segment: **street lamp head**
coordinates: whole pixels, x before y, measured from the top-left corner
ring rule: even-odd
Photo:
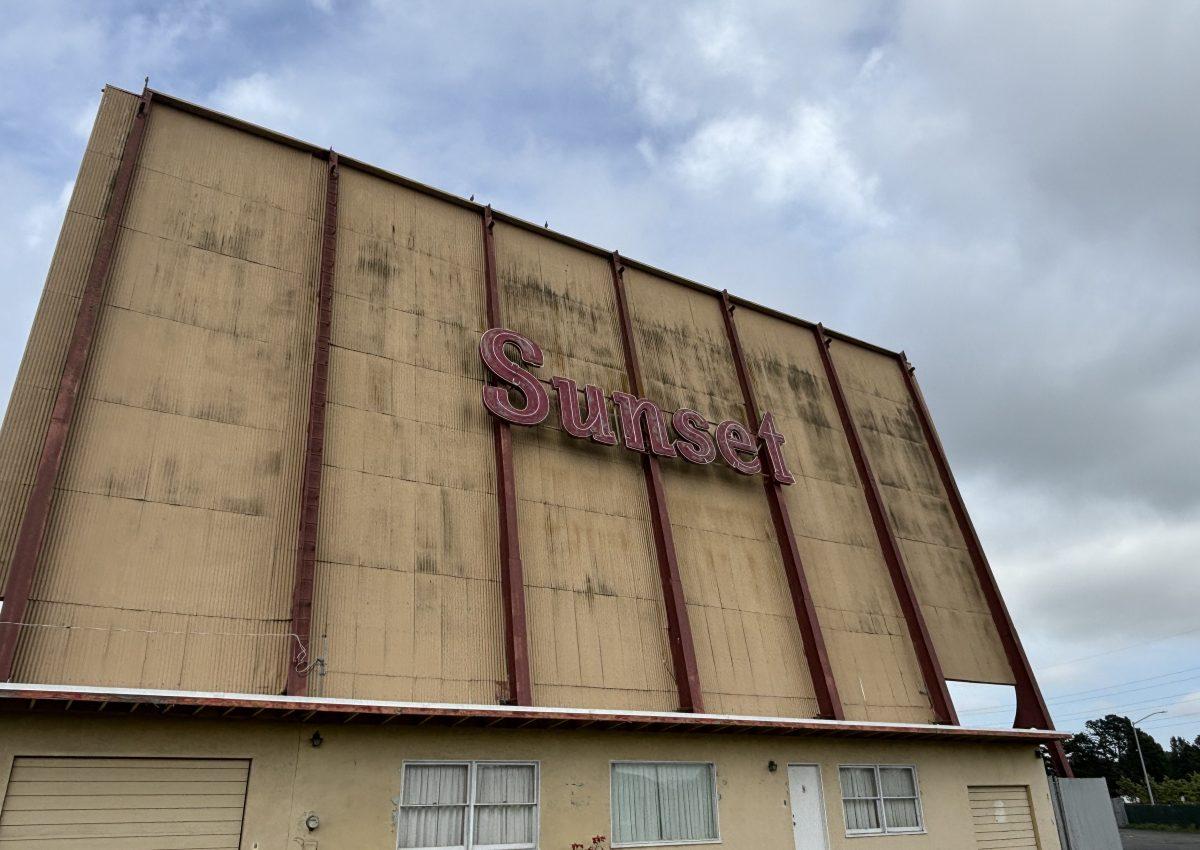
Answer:
[[[1140,723],[1149,718],[1161,714],[1166,714],[1168,710],[1158,710],[1139,719],[1135,721],[1131,721],[1131,725],[1136,726]]]

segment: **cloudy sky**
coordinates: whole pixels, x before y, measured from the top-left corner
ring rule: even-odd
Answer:
[[[0,35],[0,291],[0,397],[8,395],[102,85],[152,86],[366,160],[741,295],[906,352],[915,364],[973,515],[1061,728],[1113,709],[1133,716],[1168,709],[1145,726],[1159,738],[1200,735],[1200,94],[1200,5],[1193,2],[901,2],[577,3],[157,2],[43,0],[10,8]],[[964,722],[1004,722],[994,694],[963,693],[959,700]]]

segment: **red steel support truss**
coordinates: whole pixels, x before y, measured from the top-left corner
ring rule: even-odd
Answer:
[[[517,506],[512,451],[511,425],[498,417],[492,417],[494,439],[501,564],[501,585],[505,623],[505,647],[508,676],[508,704],[532,705],[527,628],[522,562],[518,535]],[[490,327],[501,327],[501,308],[496,266],[493,216],[490,206],[484,209],[482,218],[487,322]]]
[[[843,720],[845,716],[793,529],[781,486],[775,479],[772,461],[765,447],[759,450],[764,472],[763,481],[810,672],[816,695],[820,718]],[[720,296],[725,327],[751,430],[755,432],[760,422],[760,416],[744,354],[733,316],[734,307],[726,290]]]
[[[59,380],[49,423],[15,545],[8,578],[4,590],[4,623],[0,623],[0,681],[11,680],[22,621],[27,612],[30,595],[52,507],[53,492],[68,441],[79,390],[95,336],[102,299],[145,133],[153,95],[146,90],[141,97],[122,151],[96,250],[89,269],[69,343],[64,368]]]
[[[312,665],[311,629],[324,445],[331,335],[333,281],[336,256],[339,179],[337,154],[331,149],[328,153],[327,182],[318,276],[316,327],[309,398],[309,412],[301,490],[301,500],[291,618],[291,632],[298,640],[292,651],[287,670],[286,691],[288,695],[306,696],[308,688],[308,671]]]
[[[955,725],[959,723],[935,649],[924,618],[899,545],[889,522],[879,486],[870,465],[856,424],[854,420],[830,350],[832,339],[826,335],[823,327],[818,325],[813,330],[821,357],[860,480],[863,486],[874,526],[916,653],[919,665],[937,722]]]
[[[966,544],[973,566],[1016,682],[1016,712],[1013,724],[1014,728],[1054,729],[1050,715],[991,568],[952,472],[943,446],[915,376],[915,370],[902,352],[898,359],[910,397],[951,507]],[[1072,777],[1073,773],[1060,741],[1053,741],[1050,746],[1056,769],[1063,777]]]
[[[694,644],[676,552],[658,458],[648,452],[641,458],[649,502],[651,523],[664,598],[674,674],[677,686],[681,711],[700,713],[704,712],[702,692],[696,661]],[[623,277],[624,267],[615,251],[609,259],[615,292],[622,344],[631,393],[640,398],[644,393],[631,318]]]

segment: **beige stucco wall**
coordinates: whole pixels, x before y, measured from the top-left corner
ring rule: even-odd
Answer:
[[[821,767],[831,849],[885,847],[889,850],[955,850],[974,847],[967,793],[968,785],[1028,785],[1042,850],[1059,850],[1046,778],[1031,745],[989,745],[756,736],[570,731],[529,731],[380,727],[155,718],[47,717],[10,715],[0,718],[0,783],[6,783],[14,755],[243,757],[252,760],[243,842],[243,850],[328,850],[342,848],[389,850],[395,846],[394,799],[400,792],[400,768],[405,759],[496,759],[541,761],[540,847],[568,850],[573,842],[589,843],[592,835],[609,835],[609,761],[619,759],[712,761],[717,767],[721,845],[732,850],[784,849],[793,847],[786,764],[815,763]],[[917,767],[926,834],[846,838],[836,768],[841,763],[911,764]],[[317,812],[322,824],[311,836],[301,824],[307,812]],[[314,749],[308,740],[319,728],[325,743]],[[766,766],[773,759],[780,767],[774,774]],[[297,839],[316,840],[299,846]]]

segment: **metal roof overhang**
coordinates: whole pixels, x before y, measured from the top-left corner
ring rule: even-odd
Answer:
[[[979,743],[1046,743],[1067,738],[1065,733],[1049,730],[988,729],[927,724],[858,722],[772,717],[635,711],[404,702],[162,690],[127,689],[112,687],[0,683],[0,712],[8,714],[83,714],[95,716],[162,716],[219,719],[251,719],[375,725],[420,726],[425,725],[520,729],[614,729],[637,731],[752,734],[950,741],[971,741]]]

